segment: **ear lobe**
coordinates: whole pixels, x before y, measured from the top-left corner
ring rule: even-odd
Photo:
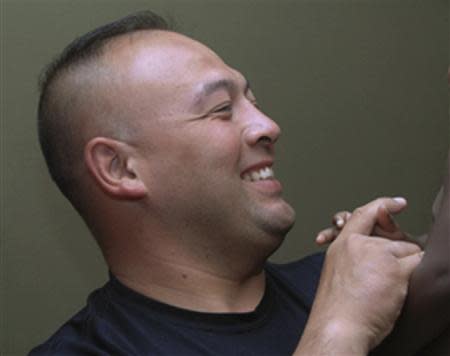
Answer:
[[[138,199],[142,198],[146,195],[147,191],[145,184],[139,178],[130,163],[132,159],[126,143],[104,137],[95,137],[89,141],[85,148],[84,156],[87,167],[95,181],[105,193],[114,198],[119,199]]]

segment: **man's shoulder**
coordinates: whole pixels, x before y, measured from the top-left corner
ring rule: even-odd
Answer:
[[[105,295],[105,286],[91,293],[87,301],[87,305],[74,315],[55,332],[50,338],[40,345],[30,351],[30,356],[45,355],[56,355],[107,354],[105,350],[115,353],[126,350],[117,350],[117,342],[111,342],[111,340],[119,341],[121,335],[116,332],[107,319],[103,317],[108,308],[108,299]],[[97,345],[102,345],[101,349],[97,349]]]
[[[323,264],[325,257],[325,253],[319,252],[308,256],[296,261],[284,264],[270,263],[266,264],[266,272],[274,278],[298,295],[310,306],[314,298],[318,285]]]

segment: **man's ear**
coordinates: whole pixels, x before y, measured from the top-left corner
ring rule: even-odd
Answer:
[[[96,182],[106,194],[117,199],[139,199],[144,197],[147,192],[147,188],[135,171],[133,166],[134,158],[130,155],[131,151],[129,146],[125,143],[113,139],[102,137],[95,137],[89,141],[85,147],[84,156],[88,170]]]

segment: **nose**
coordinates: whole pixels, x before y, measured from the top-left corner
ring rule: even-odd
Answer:
[[[280,135],[281,131],[280,127],[269,117],[267,116],[254,106],[251,113],[249,116],[249,120],[248,125],[245,131],[245,138],[246,142],[249,146],[253,146],[260,145],[269,148],[271,148],[278,139]]]

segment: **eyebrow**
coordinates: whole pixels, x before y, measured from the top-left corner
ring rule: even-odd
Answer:
[[[215,92],[219,90],[224,89],[228,91],[236,90],[237,86],[235,82],[229,79],[220,79],[212,81],[204,83],[199,91],[195,96],[194,103],[195,107],[205,98],[211,95]],[[245,79],[244,93],[247,94],[250,89],[250,85],[249,80]]]

